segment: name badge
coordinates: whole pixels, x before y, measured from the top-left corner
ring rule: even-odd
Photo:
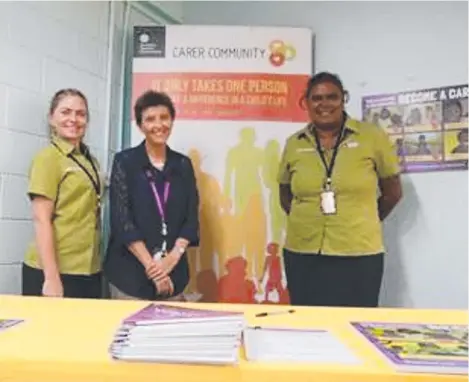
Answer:
[[[166,251],[166,241],[163,241],[163,243],[162,248],[155,248],[153,252],[153,259],[156,261],[160,260],[165,257]]]
[[[153,255],[153,259],[156,261],[161,260],[164,256],[164,251],[160,250],[158,251],[156,251]]]
[[[358,142],[354,141],[351,141],[347,143],[346,146],[348,148],[357,148],[359,146]]]
[[[334,191],[330,190],[326,190],[321,193],[321,208],[324,215],[333,215],[337,213],[335,195]]]

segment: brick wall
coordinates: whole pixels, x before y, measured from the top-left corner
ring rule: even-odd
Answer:
[[[114,40],[112,97],[110,108],[112,112],[110,122],[114,129],[108,152],[105,147],[106,128],[105,115],[108,105],[106,94],[107,61],[109,38],[109,2],[0,2],[0,230],[0,293],[19,293],[21,284],[20,265],[28,244],[33,237],[30,206],[26,195],[28,170],[33,155],[48,142],[46,117],[49,100],[57,89],[67,87],[76,87],[82,90],[88,98],[91,116],[87,142],[101,162],[108,155],[117,148],[119,133],[118,119],[119,111],[118,104],[122,87],[120,76],[123,3],[117,3],[115,23],[117,27]]]

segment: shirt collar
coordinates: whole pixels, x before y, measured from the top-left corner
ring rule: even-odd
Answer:
[[[83,143],[80,144],[80,148],[75,147],[75,146],[63,139],[54,134],[53,133],[51,140],[54,145],[63,153],[66,155],[82,153],[86,155],[89,151],[88,146]]]
[[[344,113],[345,120],[344,121],[344,129],[353,133],[359,133],[358,121],[355,120],[349,117],[347,113]],[[314,138],[311,132],[312,132],[313,125],[312,124],[308,124],[307,126],[298,133],[298,139],[307,138],[314,139]]]

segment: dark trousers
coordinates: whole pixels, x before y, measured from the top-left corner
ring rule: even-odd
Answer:
[[[361,307],[377,307],[383,274],[384,253],[367,256],[329,256],[313,254],[299,254],[285,249],[283,250],[287,285],[292,305],[315,306]]]
[[[75,298],[102,298],[102,276],[101,272],[96,274],[88,275],[76,275],[62,274],[60,275],[64,292],[64,297]],[[44,279],[44,275],[42,270],[27,266],[26,264],[23,264],[22,273],[22,295],[27,296],[42,296],[42,290]]]

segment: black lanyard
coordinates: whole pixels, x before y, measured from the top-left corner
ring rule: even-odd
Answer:
[[[332,175],[336,159],[339,149],[341,143],[343,139],[344,125],[342,125],[334,147],[331,160],[328,166],[324,152],[322,149],[317,131],[313,128],[313,132],[316,143],[317,149],[326,171],[326,186],[330,186],[331,182]]]
[[[95,179],[86,168],[87,167],[83,166],[71,153],[67,155],[66,156],[75,162],[84,172],[88,177],[89,178],[98,197],[98,201],[100,200],[101,188],[99,173],[93,161],[89,155],[88,153],[84,155],[86,159],[90,162],[94,173],[96,177]],[[53,142],[52,143],[59,151],[63,153],[57,145]]]

